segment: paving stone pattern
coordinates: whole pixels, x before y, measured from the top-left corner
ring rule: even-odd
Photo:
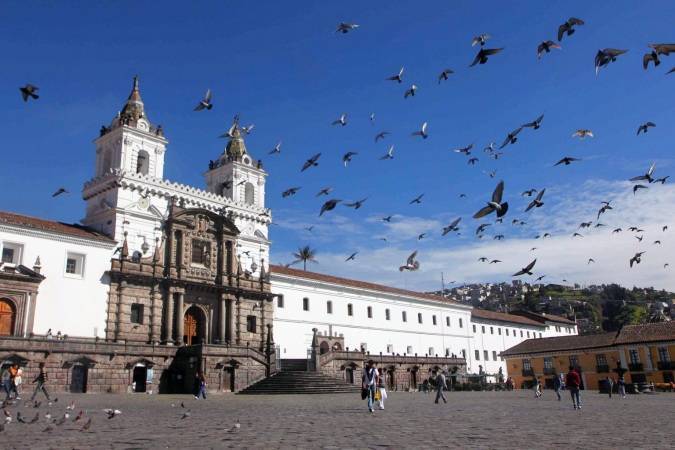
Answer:
[[[657,449],[673,448],[672,420],[675,402],[675,394],[633,395],[624,400],[591,392],[583,392],[583,409],[575,412],[567,395],[559,403],[548,390],[542,399],[535,399],[531,391],[511,392],[469,392],[447,393],[448,404],[433,404],[434,394],[394,392],[390,394],[385,410],[370,414],[358,395],[348,394],[321,395],[242,396],[229,394],[211,395],[206,401],[183,395],[128,395],[110,394],[60,395],[58,403],[50,407],[42,404],[40,421],[34,425],[17,423],[16,418],[17,409],[30,420],[37,410],[24,404],[8,407],[15,419],[0,434],[0,448],[67,448],[84,449],[107,448],[123,449],[148,448],[451,448],[599,448],[603,449],[634,448]],[[76,401],[76,412],[84,408],[93,419],[91,431],[80,432],[81,425],[69,422],[51,431],[42,431],[48,426],[43,415],[49,409],[53,417],[59,417],[71,399]],[[109,420],[102,411],[103,407],[122,410],[122,415]],[[239,431],[229,432],[236,422],[241,424]],[[180,419],[188,409],[191,417]]]

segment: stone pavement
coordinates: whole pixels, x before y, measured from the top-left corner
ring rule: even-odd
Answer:
[[[369,415],[364,401],[352,394],[281,396],[260,396],[212,395],[205,401],[182,395],[59,395],[58,403],[50,407],[42,404],[40,421],[34,425],[16,422],[16,411],[31,419],[37,410],[22,404],[6,408],[15,418],[0,435],[0,448],[73,448],[82,449],[105,448],[374,448],[566,448],[634,448],[657,449],[674,448],[672,427],[675,416],[675,394],[633,395],[624,400],[591,392],[582,392],[583,409],[575,412],[567,395],[559,403],[550,391],[545,391],[543,398],[537,400],[531,391],[509,392],[468,392],[446,393],[450,403],[435,405],[433,394],[413,393],[391,393],[384,410]],[[51,431],[43,431],[48,426],[43,415],[49,410],[55,419],[61,416],[70,400],[76,400],[76,413],[83,408],[93,419],[90,432],[80,432],[81,424],[73,424],[72,419]],[[110,420],[102,413],[102,408],[118,408],[123,414]],[[241,426],[238,432],[228,432],[238,422]],[[180,419],[188,409],[189,418]]]

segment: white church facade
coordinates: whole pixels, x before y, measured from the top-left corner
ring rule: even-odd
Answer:
[[[123,108],[94,142],[96,154],[94,177],[85,183],[82,193],[87,208],[81,225],[72,225],[0,211],[0,359],[22,362],[29,372],[41,361],[66,374],[62,389],[122,391],[121,379],[136,387],[156,384],[165,392],[180,391],[197,370],[205,372],[213,390],[239,390],[276,370],[275,359],[304,359],[314,350],[315,370],[321,370],[319,359],[329,365],[327,354],[334,354],[331,371],[354,370],[356,354],[405,358],[398,365],[411,373],[433,359],[427,366],[459,369],[463,373],[507,374],[508,369],[498,354],[523,340],[577,333],[576,324],[564,318],[486,312],[436,296],[380,285],[269,265],[271,211],[265,207],[265,169],[248,152],[244,140],[247,131],[235,122],[229,132],[229,141],[221,156],[207,164],[204,190],[164,179],[164,160],[168,142],[161,127],[150,123],[140,92],[137,78]],[[47,339],[47,330],[67,336],[64,340]]]

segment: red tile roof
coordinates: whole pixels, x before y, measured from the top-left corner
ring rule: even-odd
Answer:
[[[548,338],[530,339],[524,341],[502,352],[502,356],[538,353],[545,353],[565,351],[571,351],[583,349],[611,346],[614,342],[617,333],[607,333],[595,335],[581,335],[552,337]]]
[[[541,314],[529,311],[513,311],[512,314],[516,315],[520,315],[542,323],[548,321],[567,324],[576,325],[575,322],[564,317],[545,313],[541,313]]]
[[[675,321],[667,321],[669,322],[649,323],[645,324],[624,326],[620,331],[614,344],[628,344],[645,342],[666,341],[675,341]]]
[[[352,287],[377,291],[385,293],[408,296],[426,300],[430,300],[453,304],[459,304],[440,296],[397,288],[389,286],[362,281],[328,275],[276,265],[270,265],[270,271],[272,275],[277,274],[341,285],[348,287]]]
[[[543,327],[543,324],[537,321],[522,316],[480,309],[474,308],[472,311],[472,319],[475,318],[485,320],[489,320],[502,322],[513,323],[531,326]]]
[[[114,244],[116,241],[102,234],[81,225],[75,224],[68,224],[60,222],[47,220],[3,211],[0,211],[0,224],[5,224],[43,231],[72,236],[80,238],[106,242]]]

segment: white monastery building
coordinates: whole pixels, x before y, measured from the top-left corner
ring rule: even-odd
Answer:
[[[245,132],[235,123],[229,133],[230,140],[221,156],[207,165],[204,189],[185,185],[164,179],[164,163],[168,142],[161,127],[151,124],[140,94],[138,79],[134,79],[132,91],[122,109],[94,142],[96,159],[93,177],[84,183],[82,194],[87,208],[81,224],[67,224],[5,212],[0,212],[0,273],[38,282],[40,287],[20,295],[0,286],[0,335],[22,336],[43,335],[50,329],[72,337],[105,338],[111,298],[110,261],[127,253],[131,261],[150,260],[165,249],[165,227],[172,207],[199,209],[224,218],[239,231],[235,250],[239,273],[248,278],[269,279],[273,303],[273,339],[278,358],[306,359],[316,328],[318,335],[336,337],[334,350],[361,350],[371,354],[464,357],[468,373],[506,374],[507,368],[499,353],[527,339],[577,334],[576,323],[561,317],[522,313],[506,314],[480,310],[433,295],[278,266],[269,266],[271,211],[265,207],[265,183],[267,175],[260,162],[251,158],[244,141]],[[208,336],[225,335],[225,299],[217,310],[222,322],[211,321]],[[191,246],[193,264],[196,255],[208,262],[212,248]],[[248,321],[249,332],[256,333],[256,321]],[[143,309],[137,319],[143,325]]]

